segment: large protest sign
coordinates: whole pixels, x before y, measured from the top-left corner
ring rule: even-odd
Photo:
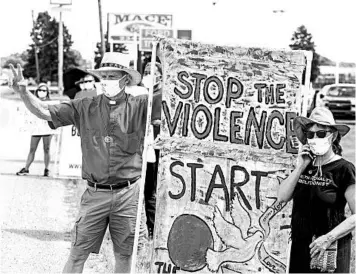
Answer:
[[[61,135],[61,142],[58,160],[58,177],[82,177],[82,160],[81,141],[79,133],[77,129],[74,125],[70,125],[62,128]]]
[[[47,121],[42,119],[40,119],[30,112],[25,106],[26,105],[22,105],[17,107],[17,123],[16,123],[19,128],[19,131],[28,133],[30,135],[51,135],[58,134],[58,130],[52,130],[49,126]],[[56,101],[48,101],[48,104],[54,104],[59,103]]]
[[[303,52],[297,51],[290,52],[255,48],[225,47],[197,43],[173,39],[163,39],[160,43],[160,56],[164,72],[161,137],[161,150],[157,192],[155,236],[151,272],[164,273],[189,272],[233,272],[246,273],[265,272],[284,273],[287,268],[291,204],[277,204],[278,186],[294,167],[297,150],[292,145],[290,138],[293,134],[292,121],[301,110],[301,90],[302,74],[306,67],[306,58]]]
[[[2,159],[15,160],[20,162],[26,160],[30,147],[31,135],[45,135],[49,134],[54,135],[60,134],[58,130],[51,130],[47,122],[38,118],[28,110],[22,101],[1,98],[0,103],[0,120],[1,124],[0,127],[3,133],[4,134],[0,134],[0,142],[1,146],[0,151],[0,158]],[[52,138],[50,150],[51,159],[55,159],[56,153],[57,137]],[[42,145],[40,143],[36,153],[35,160],[39,160],[43,159],[43,152]],[[49,103],[53,103],[53,101],[49,101]]]

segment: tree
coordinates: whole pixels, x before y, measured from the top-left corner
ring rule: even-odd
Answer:
[[[3,62],[2,68],[7,68],[7,69],[11,68],[9,66],[11,63],[16,69],[17,64],[19,64],[23,67],[25,65],[27,58],[27,53],[26,51],[22,53],[15,53],[3,58],[4,60],[4,64]]]
[[[304,25],[298,27],[296,31],[294,33],[291,40],[292,40],[292,44],[289,45],[292,50],[305,50],[312,51],[313,53],[312,65],[311,69],[311,73],[310,82],[314,82],[320,73],[319,66],[320,61],[319,60],[319,56],[316,52],[315,49],[315,45],[312,39],[313,39],[312,35],[309,33]]]
[[[99,43],[96,43],[96,49],[94,53],[95,54],[94,59],[95,66],[94,67],[95,69],[99,68],[102,59],[101,50],[101,42],[97,42]],[[114,43],[113,48],[113,50],[114,52],[127,53],[128,50],[127,49],[126,45],[122,43]],[[110,43],[107,42],[107,34],[105,34],[105,52],[110,52]]]
[[[36,78],[35,49],[37,48],[39,62],[40,80],[42,82],[53,81],[57,82],[58,78],[58,36],[59,28],[57,20],[49,15],[47,11],[39,13],[34,26],[31,32],[32,43],[27,51],[28,53],[27,63],[24,67],[24,76]],[[80,65],[81,60],[81,55],[71,49],[73,42],[68,30],[66,26],[63,23],[63,67],[64,71],[71,67]]]

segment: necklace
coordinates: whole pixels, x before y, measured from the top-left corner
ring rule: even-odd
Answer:
[[[323,163],[321,163],[322,157],[318,159],[319,161],[318,165],[316,162],[317,158],[315,158],[313,165],[317,167],[317,171],[315,175],[316,176],[320,176],[320,178],[323,174],[322,173],[322,166],[323,166],[331,162],[336,158],[340,156],[336,154],[335,154],[328,159],[328,160]]]
[[[334,155],[330,157],[330,158],[323,162],[322,160],[323,160],[322,158],[323,156],[320,157],[319,155],[320,158],[315,158],[314,163],[315,166],[322,166],[327,164],[333,161],[334,159],[339,157],[339,155],[335,154]],[[318,163],[319,161],[318,165],[316,162],[317,162],[317,160],[319,160]]]

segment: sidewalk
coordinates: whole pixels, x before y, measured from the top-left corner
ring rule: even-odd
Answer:
[[[1,188],[0,197],[2,205],[0,209],[1,231],[1,273],[61,273],[69,254],[71,242],[71,230],[75,221],[81,194],[85,187],[84,183],[77,180],[63,180],[33,176],[0,175],[0,182]],[[84,273],[106,273],[111,272],[104,254],[91,254],[84,267]]]

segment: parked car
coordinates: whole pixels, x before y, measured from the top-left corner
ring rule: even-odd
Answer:
[[[329,108],[334,115],[342,115],[355,116],[355,98],[356,84],[334,84],[330,85],[327,85],[323,87],[321,91],[317,94],[316,99],[316,106],[324,106]]]
[[[10,83],[9,82],[7,78],[0,78],[0,86],[6,86]]]

